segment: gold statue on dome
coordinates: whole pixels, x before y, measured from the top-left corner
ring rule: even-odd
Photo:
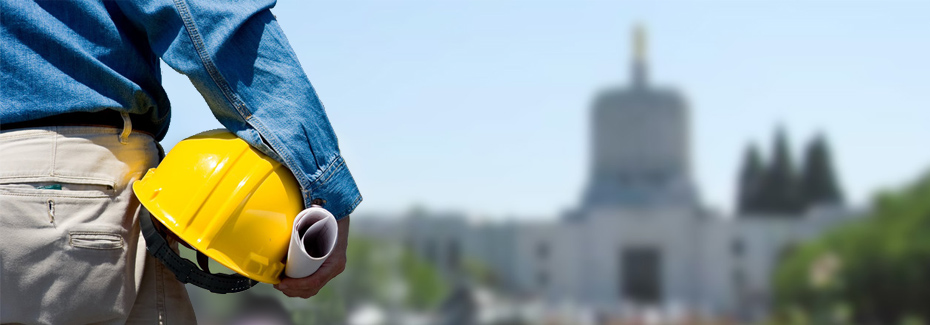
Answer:
[[[637,24],[634,28],[633,33],[633,40],[634,42],[633,47],[634,60],[638,62],[646,62],[646,49],[647,43],[645,28],[641,24]]]

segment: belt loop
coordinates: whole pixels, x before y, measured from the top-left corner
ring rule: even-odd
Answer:
[[[120,112],[123,122],[123,127],[122,132],[120,135],[120,143],[124,145],[128,143],[128,138],[132,130],[132,125],[130,117],[128,112]]]

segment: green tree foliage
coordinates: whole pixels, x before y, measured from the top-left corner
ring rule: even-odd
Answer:
[[[777,308],[784,316],[801,311],[817,319],[817,315],[831,314],[838,310],[848,310],[854,323],[865,324],[900,324],[904,322],[930,321],[930,173],[922,180],[899,192],[880,195],[876,200],[870,217],[830,232],[817,239],[799,246],[782,261],[775,272],[774,279]],[[822,266],[826,256],[835,256],[839,266],[824,276]]]
[[[323,289],[333,289],[351,307],[363,302],[372,302],[387,305],[395,305],[399,303],[403,307],[421,310],[433,308],[438,305],[449,290],[448,285],[443,280],[435,267],[415,254],[396,245],[392,245],[360,238],[352,238],[349,246],[347,267],[345,272],[336,279],[336,283]]]
[[[758,148],[754,145],[747,147],[739,177],[737,200],[738,212],[744,215],[786,215],[800,216],[805,210],[814,205],[824,203],[843,204],[843,195],[833,169],[829,146],[823,136],[816,136],[807,147],[800,170],[795,167],[787,135],[784,129],[778,129],[775,134],[770,161],[764,162],[760,156]]]
[[[816,204],[828,203],[835,204],[843,202],[843,196],[839,188],[832,166],[831,157],[829,147],[823,135],[816,137],[809,145],[806,151],[802,174],[801,185],[802,200],[805,206],[810,206]]]
[[[764,176],[763,180],[758,209],[763,212],[781,214],[796,214],[802,210],[798,193],[798,184],[796,174],[788,140],[786,133],[783,129],[779,129],[776,133],[773,149],[772,160]]]
[[[762,161],[758,148],[752,143],[747,149],[744,156],[743,165],[739,176],[738,209],[739,213],[748,213],[758,210],[759,202],[761,197],[762,183],[765,170]]]
[[[288,299],[269,286],[262,288],[257,287],[249,291],[279,298],[290,311],[296,324],[344,324],[350,311],[363,304],[374,304],[388,309],[399,308],[418,310],[435,309],[450,290],[435,268],[415,254],[396,245],[359,237],[350,237],[347,255],[348,260],[345,271],[326,285],[317,295],[307,300]],[[216,294],[210,297],[215,300]]]
[[[402,274],[408,286],[408,291],[404,300],[406,307],[418,310],[426,310],[436,308],[442,301],[449,292],[449,286],[441,277],[433,265],[419,258],[410,252],[405,252],[401,258]]]

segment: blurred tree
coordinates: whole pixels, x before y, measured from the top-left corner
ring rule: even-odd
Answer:
[[[900,324],[904,322],[930,322],[930,236],[930,172],[917,183],[899,192],[882,194],[876,200],[870,217],[827,233],[816,240],[803,244],[780,263],[774,275],[777,307],[783,313],[799,309],[811,315],[829,314],[834,310],[848,310],[855,324]],[[825,275],[820,273],[825,256],[836,256],[839,267]]]
[[[783,128],[778,128],[774,141],[772,159],[763,179],[762,188],[760,192],[758,210],[767,213],[795,215],[802,210],[801,208],[798,192],[798,184],[787,136]]]
[[[323,288],[318,295],[308,300],[295,310],[295,322],[302,324],[331,324],[344,323],[349,312],[365,304],[374,304],[383,308],[403,308],[421,311],[436,308],[449,290],[449,286],[441,277],[435,267],[401,245],[388,243],[351,236],[347,253],[348,260],[346,270]]]
[[[436,309],[451,290],[449,285],[435,267],[399,243],[387,243],[354,236],[349,239],[347,254],[347,266],[344,272],[330,282],[315,296],[307,300],[287,298],[268,284],[261,284],[242,294],[215,295],[199,288],[192,288],[191,298],[198,310],[199,321],[206,323],[224,323],[219,321],[242,311],[243,300],[251,296],[270,297],[279,301],[291,313],[293,321],[298,324],[344,324],[350,312],[365,304],[373,304],[386,308],[402,308],[420,311]],[[211,271],[222,273],[235,273],[211,259]],[[195,260],[195,252],[182,247],[181,256]]]
[[[419,310],[426,310],[438,307],[442,300],[449,292],[449,285],[444,281],[439,273],[433,265],[420,258],[411,252],[405,251],[401,259],[401,271],[406,283],[408,284],[408,290],[405,301],[407,307]]]
[[[829,147],[823,135],[817,135],[807,147],[805,159],[802,172],[801,187],[802,203],[804,207],[808,207],[818,204],[841,204],[843,201],[843,196],[836,179],[833,169]]]
[[[477,259],[473,258],[466,258],[463,264],[463,270],[466,277],[474,282],[475,284],[491,288],[497,288],[501,285],[500,280],[500,275],[488,265]]]
[[[763,178],[765,174],[758,148],[755,144],[750,144],[746,150],[739,178],[737,204],[739,213],[744,214],[759,211],[759,203],[763,183]]]

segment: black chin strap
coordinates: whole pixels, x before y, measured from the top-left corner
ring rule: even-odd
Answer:
[[[238,292],[247,290],[259,282],[238,274],[213,274],[209,272],[207,257],[198,251],[198,261],[203,269],[198,268],[194,263],[178,255],[170,246],[164,236],[155,226],[148,211],[140,214],[140,223],[143,236],[146,242],[146,248],[151,255],[161,261],[177,278],[181,283],[189,283],[208,290],[212,292],[221,294]]]

